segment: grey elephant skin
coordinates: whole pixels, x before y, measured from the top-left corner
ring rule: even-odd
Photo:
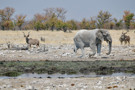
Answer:
[[[101,49],[102,41],[106,41],[108,43],[109,49],[108,53],[107,54],[108,56],[111,52],[112,44],[112,39],[110,33],[106,30],[101,29],[87,30],[83,29],[79,31],[78,31],[75,36],[74,39],[75,49],[74,47],[74,52],[77,53],[77,50],[80,49],[81,49],[82,53],[83,54],[79,57],[83,57],[85,55],[84,48],[86,47],[90,47],[93,52],[94,53],[89,54],[90,57],[95,55],[97,52],[97,55],[100,55],[101,51]]]

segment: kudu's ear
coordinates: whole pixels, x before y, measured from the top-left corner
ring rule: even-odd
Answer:
[[[104,39],[103,35],[101,30],[99,30],[96,32],[96,36],[99,40],[103,41]]]
[[[31,36],[30,35],[30,32],[29,31],[27,37]]]
[[[24,37],[26,37],[25,33],[23,31]]]
[[[122,32],[123,35],[127,34],[127,32],[123,33],[125,32]]]
[[[125,34],[127,34],[128,31],[124,33]]]

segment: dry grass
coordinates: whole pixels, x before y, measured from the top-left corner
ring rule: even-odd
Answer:
[[[29,32],[30,32],[30,36],[31,38],[40,40],[40,38],[41,36],[45,38],[46,41],[44,42],[47,44],[73,44],[73,38],[77,31],[73,31],[72,33],[65,33],[62,31],[38,31],[30,30],[28,31],[0,31],[0,44],[10,42],[15,44],[19,44],[19,43],[23,44],[27,43],[25,41],[25,39],[22,32],[25,32],[26,34]],[[123,31],[126,32],[125,30],[111,30],[109,31],[112,37],[113,41],[113,45],[120,45],[120,43],[119,38],[121,34]],[[131,45],[135,45],[134,40],[135,42],[135,34],[134,32],[135,30],[131,30],[127,35],[129,35],[131,38]],[[106,44],[105,41],[104,44]],[[42,41],[41,43],[43,43]]]

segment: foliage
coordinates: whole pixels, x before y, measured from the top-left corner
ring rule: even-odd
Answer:
[[[53,14],[51,18],[49,20],[49,25],[52,31],[54,30],[56,24],[57,18],[55,14]]]
[[[17,15],[16,18],[16,24],[19,28],[21,31],[21,26],[23,25],[25,17],[27,16],[25,15]]]
[[[42,23],[38,21],[37,20],[34,24],[34,27],[37,31],[41,29],[42,25]]]
[[[84,18],[80,24],[81,29],[89,29],[90,28],[90,24],[89,21]]]
[[[130,11],[124,11],[123,19],[119,19],[117,20],[116,18],[112,19],[111,17],[112,15],[107,11],[103,11],[101,10],[96,17],[97,18],[91,17],[89,21],[89,19],[84,18],[80,21],[76,21],[72,19],[66,21],[66,16],[65,16],[67,12],[64,8],[48,8],[44,9],[44,13],[42,14],[38,13],[33,16],[35,17],[31,19],[33,20],[25,21],[26,15],[16,15],[14,18],[13,15],[15,11],[14,8],[8,7],[7,7],[3,9],[0,9],[0,28],[3,30],[7,29],[7,30],[11,29],[13,30],[17,29],[18,26],[20,30],[23,29],[27,30],[30,29],[34,29],[38,31],[39,30],[64,30],[62,31],[66,32],[68,28],[69,30],[86,29],[93,29],[97,28],[114,29],[121,29],[125,28],[124,25],[125,25],[127,29],[135,29],[135,19],[133,19],[134,15],[134,13],[130,13]]]
[[[133,21],[131,21],[130,24],[130,29],[135,29],[135,22]]]
[[[77,25],[75,20],[71,20],[67,21],[67,23],[68,29],[75,30],[77,29]]]
[[[126,29],[129,29],[131,20],[133,19],[134,15],[133,13],[130,13],[130,11],[124,11],[123,19],[125,23],[126,27]]]
[[[10,20],[6,20],[8,21],[4,21],[3,26],[6,28],[4,29],[10,30],[8,29],[13,29],[13,22]]]
[[[110,20],[111,15],[112,16],[108,11],[102,12],[104,11],[100,11],[97,17],[97,22],[98,28],[103,28],[105,23],[108,23]]]
[[[122,25],[122,21],[124,20],[120,19],[119,21],[115,18],[114,17],[115,29],[121,29]]]
[[[37,31],[43,29],[43,23],[45,22],[46,18],[46,17],[38,13],[34,15],[34,21],[33,19],[34,25],[34,27]]]
[[[107,22],[109,23],[105,23],[103,27],[103,28],[108,29],[113,29],[115,24],[113,23],[115,22]]]
[[[96,19],[95,21],[92,17],[90,20],[90,29],[95,29],[96,27]]]
[[[44,9],[45,13],[45,14],[48,18],[48,19],[52,18],[53,15],[55,15],[57,19],[64,21],[65,21],[65,14],[68,12],[63,8],[46,8],[48,9]]]
[[[55,25],[57,30],[62,30],[64,25],[64,22],[60,21],[62,20],[57,20],[56,25]]]
[[[8,7],[7,7],[3,9],[0,9],[0,18],[1,26],[3,30],[5,29],[9,29],[8,30],[13,28],[13,25],[11,17],[15,11],[14,8]]]

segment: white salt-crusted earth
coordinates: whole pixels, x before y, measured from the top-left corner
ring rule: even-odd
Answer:
[[[112,46],[112,51],[110,55],[106,55],[106,54],[108,51],[108,46],[102,46],[102,51],[101,56],[97,57],[89,58],[89,53],[92,53],[90,48],[85,48],[85,57],[81,58],[77,58],[81,55],[81,50],[78,50],[77,54],[75,55],[73,51],[74,45],[69,44],[66,44],[62,45],[40,45],[40,47],[36,48],[33,47],[28,50],[21,50],[16,50],[16,48],[11,48],[11,50],[7,49],[7,45],[0,45],[0,61],[17,61],[15,60],[24,61],[44,61],[48,60],[59,61],[84,61],[101,60],[135,60],[135,46]],[[18,45],[17,48],[18,49],[19,46],[19,48],[24,45]]]
[[[3,90],[108,90],[135,90],[135,77],[128,77],[122,76],[124,77],[120,77],[116,76],[118,77],[104,77],[88,78],[61,78],[63,79],[57,78],[28,78],[12,79],[0,79],[0,89]]]

